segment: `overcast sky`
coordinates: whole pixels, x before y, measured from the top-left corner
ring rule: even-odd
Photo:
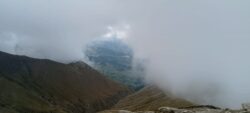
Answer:
[[[239,107],[242,102],[250,102],[250,24],[250,0],[87,0],[27,0],[23,1],[19,0],[0,0],[0,50],[14,54],[25,55],[38,58],[46,58],[61,62],[67,62],[79,60],[84,58],[83,50],[86,44],[90,42],[94,39],[116,36],[120,38],[130,45],[134,50],[137,57],[147,58],[150,62],[147,66],[147,77],[148,81],[156,83],[164,89],[190,100],[204,104],[212,104],[229,107]]]

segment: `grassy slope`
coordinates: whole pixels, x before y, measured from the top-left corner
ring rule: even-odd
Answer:
[[[63,64],[55,62],[48,60],[44,60],[34,59],[26,57],[20,56],[16,56],[0,52],[0,101],[0,111],[7,111],[15,113],[17,111],[21,113],[61,113],[65,112],[72,113],[77,113],[81,112],[92,113],[109,107],[113,105],[122,97],[129,93],[129,91],[127,88],[108,79],[107,79],[99,73],[83,63],[79,64]]]
[[[194,105],[192,103],[187,101],[183,99],[177,98],[171,95],[169,95],[165,93],[156,87],[154,86],[149,86],[147,87],[146,87],[134,94],[130,95],[123,99],[118,102],[113,108],[115,111],[115,109],[120,110],[140,111],[147,110],[155,110],[162,106],[177,107],[182,107]]]
[[[27,112],[31,111],[28,109],[32,109],[33,111],[40,112],[46,112],[50,111],[51,112],[56,111],[56,109],[51,107],[50,108],[50,104],[39,97],[39,95],[34,92],[28,90],[22,87],[14,82],[10,81],[9,80],[2,77],[0,77],[0,91],[1,89],[0,96],[0,102],[1,106],[0,111],[6,113],[15,113],[18,111],[23,112]]]

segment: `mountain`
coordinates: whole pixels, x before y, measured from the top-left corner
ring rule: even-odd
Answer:
[[[130,93],[130,90],[126,87],[122,85],[104,77],[103,75],[96,71],[86,64],[82,62],[73,63],[69,64],[64,64],[44,59],[37,59],[31,58],[24,56],[18,56],[0,52],[0,113],[94,113],[101,110],[106,109],[110,107],[115,104],[118,100]]]
[[[132,49],[121,40],[116,38],[111,38],[113,39],[105,40],[98,40],[94,41],[88,45],[86,50],[85,53],[89,60],[101,65],[110,65],[116,69],[120,71],[125,70],[131,69],[132,67],[133,53]]]
[[[114,111],[120,110],[139,111],[154,111],[158,109],[159,107],[163,106],[174,107],[178,107],[176,108],[182,107],[193,106],[194,104],[186,100],[180,98],[174,97],[176,96],[169,94],[171,93],[164,92],[157,87],[152,85],[150,85],[133,94],[130,95],[121,100],[110,110],[104,111],[99,113],[104,113]]]
[[[134,59],[133,50],[126,44],[121,40],[116,38],[112,38],[110,39],[102,40],[98,40],[94,41],[88,45],[86,51],[85,49],[85,54],[88,59],[93,63],[93,67],[100,72],[105,75],[109,78],[125,85],[132,89],[137,90],[143,87],[144,86],[143,77],[145,73],[144,74],[144,69],[142,61],[139,61],[135,62]]]

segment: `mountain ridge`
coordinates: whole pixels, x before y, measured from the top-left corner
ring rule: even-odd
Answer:
[[[26,56],[22,56],[7,54],[9,53],[0,52],[0,78],[1,82],[0,103],[1,107],[0,110],[6,110],[14,112],[23,113],[67,113],[80,113],[78,112],[93,113],[108,108],[115,104],[119,99],[132,92],[124,86],[110,80],[106,78],[86,64],[82,62],[81,66],[75,63],[67,64],[60,63],[45,59],[40,59],[30,58]]]
[[[158,109],[159,107],[163,106],[179,108],[183,108],[191,106],[194,106],[195,104],[184,99],[180,98],[177,97],[168,92],[165,92],[158,87],[154,85],[148,85],[142,89],[130,95],[129,95],[122,99],[115,105],[111,108],[111,111],[123,110],[134,111],[132,112],[139,111],[154,111]],[[106,111],[102,111],[104,112],[99,112],[102,113],[106,113]]]

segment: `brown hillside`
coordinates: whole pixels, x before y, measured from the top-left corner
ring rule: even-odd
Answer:
[[[23,56],[19,56],[11,55],[6,53],[0,52],[0,112],[21,113],[89,113],[94,113],[101,110],[106,109],[115,104],[118,100],[126,95],[131,92],[127,88],[121,85],[106,78],[96,71],[91,68],[86,64],[82,62],[81,63],[63,64],[48,60],[36,59],[30,58]]]
[[[134,94],[132,94],[119,101],[113,108],[115,110],[120,110],[139,111],[144,111],[151,110],[153,111],[157,109],[162,106],[175,107],[181,107],[190,106],[194,105],[190,102],[180,98],[178,98],[170,94],[168,94],[159,89],[158,87],[154,86],[150,86],[146,87]]]

